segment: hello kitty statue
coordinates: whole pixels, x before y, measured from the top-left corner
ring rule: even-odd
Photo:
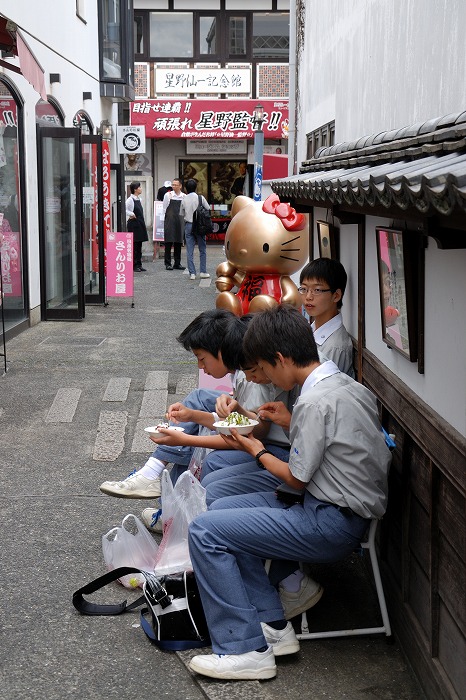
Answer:
[[[225,250],[227,261],[218,265],[216,286],[220,293],[215,306],[231,311],[239,316],[272,308],[282,303],[290,304],[298,308],[302,306],[302,298],[289,275],[301,269],[308,260],[308,227],[306,217],[302,214],[296,212],[289,204],[281,203],[278,195],[272,194],[263,202],[257,202],[245,196],[239,196],[234,199],[231,212],[232,218],[225,237]],[[235,285],[239,289],[235,294],[230,291]]]

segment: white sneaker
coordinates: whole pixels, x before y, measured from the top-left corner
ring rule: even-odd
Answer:
[[[162,513],[162,509],[160,508],[145,508],[142,512],[141,519],[144,524],[149,531],[154,533],[161,534],[163,533],[163,525],[161,517]]]
[[[208,655],[197,655],[192,658],[189,664],[191,670],[205,676],[229,680],[261,680],[275,677],[277,672],[274,655],[271,646],[264,652],[260,652],[254,651],[242,654],[234,655],[229,654],[225,655],[210,654]]]
[[[323,593],[323,587],[317,582],[305,574],[300,585],[300,590],[297,592],[291,592],[286,590],[279,584],[279,593],[284,612],[285,619],[289,620],[314,606],[320,599]]]
[[[154,479],[149,479],[137,472],[131,474],[125,479],[119,482],[109,481],[104,482],[99,488],[103,493],[117,497],[126,498],[158,498],[161,494],[161,485],[160,478]]]
[[[271,646],[275,656],[282,656],[296,653],[300,650],[300,645],[291,622],[288,622],[285,628],[281,630],[277,630],[265,623],[261,623],[262,628],[267,644]]]
[[[206,272],[201,272],[199,276],[200,276],[201,280],[202,279],[210,278],[210,274]]]
[[[190,280],[194,280],[196,279],[196,275],[194,274],[190,274]]]

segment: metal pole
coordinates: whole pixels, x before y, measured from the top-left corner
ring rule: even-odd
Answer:
[[[264,135],[262,129],[262,123],[260,123],[258,128],[254,131],[254,201],[261,201],[262,187],[263,155]]]

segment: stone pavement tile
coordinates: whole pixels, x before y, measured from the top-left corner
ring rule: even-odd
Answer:
[[[157,416],[159,417],[146,418],[138,420],[136,426],[131,446],[131,453],[144,453],[148,456],[152,453],[156,446],[151,440],[143,429],[147,427],[156,425],[164,420],[163,416]]]
[[[62,388],[57,391],[57,393],[45,419],[46,423],[71,423],[75,413],[81,393],[81,389],[73,388]]]
[[[149,418],[155,416],[162,416],[165,414],[166,410],[168,394],[168,390],[164,389],[158,389],[156,390],[144,391],[141,406],[139,413],[139,418]]]
[[[125,432],[128,416],[127,412],[115,411],[102,411],[99,417],[99,421],[93,454],[93,459],[97,461],[115,461],[123,451],[125,446]]]
[[[123,377],[116,378],[111,378],[108,383],[102,400],[109,402],[122,402],[126,401],[131,383],[131,378]]]
[[[151,390],[158,390],[167,389],[168,383],[169,371],[150,371],[147,375],[145,384],[144,388],[146,391]]]

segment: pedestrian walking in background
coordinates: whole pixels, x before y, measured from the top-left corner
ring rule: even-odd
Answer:
[[[164,233],[165,253],[164,258],[166,270],[185,270],[185,267],[181,265],[181,250],[183,239],[184,222],[180,212],[181,203],[186,196],[181,190],[181,181],[177,178],[173,178],[171,185],[173,189],[166,192],[163,199],[164,221]],[[171,264],[171,254],[172,244],[174,252],[174,265]]]
[[[141,183],[137,181],[130,182],[130,189],[131,195],[126,201],[127,230],[133,233],[133,270],[138,272],[147,270],[142,267],[142,243],[148,240],[147,230],[144,218],[143,208],[140,199],[140,195],[142,191]]]
[[[180,211],[184,218],[185,224],[185,235],[187,254],[188,268],[191,280],[196,279],[196,268],[194,262],[194,249],[197,242],[199,248],[200,262],[200,278],[209,278],[210,276],[206,270],[206,238],[202,236],[198,236],[193,233],[193,216],[199,204],[199,197],[196,193],[197,183],[194,179],[189,179],[186,183],[186,188],[187,194],[181,204]],[[205,198],[201,196],[202,205],[207,209],[210,209],[209,205]]]

